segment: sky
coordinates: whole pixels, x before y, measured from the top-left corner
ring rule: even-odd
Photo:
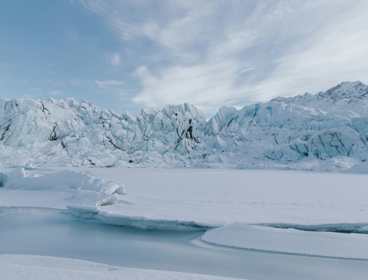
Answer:
[[[257,102],[265,102],[277,96],[292,96],[306,92],[315,93],[326,90],[344,81],[359,81],[368,84],[368,1],[364,0],[143,0],[36,0],[0,1],[0,98],[14,98],[63,99],[70,97],[86,100],[101,108],[111,109],[119,114],[128,110],[136,114],[144,107],[161,109],[168,104],[180,104],[188,102],[198,107],[209,117],[216,113],[221,106],[225,105],[239,108]]]

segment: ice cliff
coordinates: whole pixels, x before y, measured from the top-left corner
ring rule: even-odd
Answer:
[[[69,98],[65,100],[11,99],[13,100],[0,99],[0,165],[5,167],[23,167],[30,168],[42,165],[111,167],[116,166],[134,167],[155,166],[183,166],[213,167],[222,166],[244,168],[284,168],[308,170],[317,169],[332,157],[340,160],[331,161],[335,166],[345,159],[349,162],[360,163],[367,160],[368,122],[368,87],[360,82],[345,82],[325,92],[314,95],[310,94],[287,98],[279,97],[267,102],[247,106],[240,110],[225,106],[207,122],[202,112],[188,103],[176,106],[168,105],[157,111],[147,108],[143,109],[137,116],[128,111],[122,114],[117,114],[110,110],[101,109],[86,101]]]

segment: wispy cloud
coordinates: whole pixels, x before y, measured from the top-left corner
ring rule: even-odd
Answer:
[[[114,55],[113,53],[110,57],[110,62],[114,65],[120,65],[120,55],[116,53]]]
[[[240,71],[240,73],[245,73],[256,69],[252,67],[253,68],[247,68]]]
[[[124,82],[113,80],[105,81],[101,81],[95,80],[96,84],[97,82],[98,87],[106,89],[112,89],[110,88],[120,86],[124,84]]]
[[[326,89],[344,80],[361,80],[368,83],[368,31],[368,17],[364,14],[368,7],[368,2],[364,0],[326,0],[232,1],[223,0],[215,1],[200,0],[176,1],[166,0],[121,1],[84,0],[82,5],[104,17],[124,47],[135,46],[134,42],[147,45],[147,51],[155,54],[147,58],[142,57],[133,74],[143,89],[132,98],[133,102],[143,106],[160,107],[168,103],[191,102],[203,109],[207,114],[212,113],[225,103],[236,106],[258,101],[265,101],[272,97]],[[113,86],[103,82],[95,81],[101,88]],[[111,56],[110,61],[114,64]]]

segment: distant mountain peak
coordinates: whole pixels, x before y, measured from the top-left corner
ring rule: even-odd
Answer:
[[[368,86],[363,83],[359,81],[353,82],[343,82],[332,88],[324,92],[320,92],[314,95],[307,93],[303,95],[299,95],[292,97],[284,98],[286,97],[278,97],[271,100],[272,101],[280,102],[288,104],[294,104],[312,108],[316,109],[320,109],[325,111],[348,110],[356,112],[363,115],[367,115],[368,105]]]

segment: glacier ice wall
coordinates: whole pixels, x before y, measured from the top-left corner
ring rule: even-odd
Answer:
[[[307,94],[289,98],[279,97],[268,102],[251,105],[239,110],[233,107],[224,106],[208,122],[200,110],[188,103],[181,105],[167,105],[161,111],[145,108],[137,116],[128,111],[122,114],[117,114],[110,110],[101,109],[86,101],[69,98],[65,100],[11,99],[13,100],[0,99],[0,165],[6,167],[33,167],[41,165],[106,167],[117,166],[133,167],[156,166],[178,166],[260,168],[285,168],[310,170],[330,158],[337,157],[354,158],[363,162],[367,160],[368,124],[368,87],[360,82],[345,82],[327,91],[315,95]]]

